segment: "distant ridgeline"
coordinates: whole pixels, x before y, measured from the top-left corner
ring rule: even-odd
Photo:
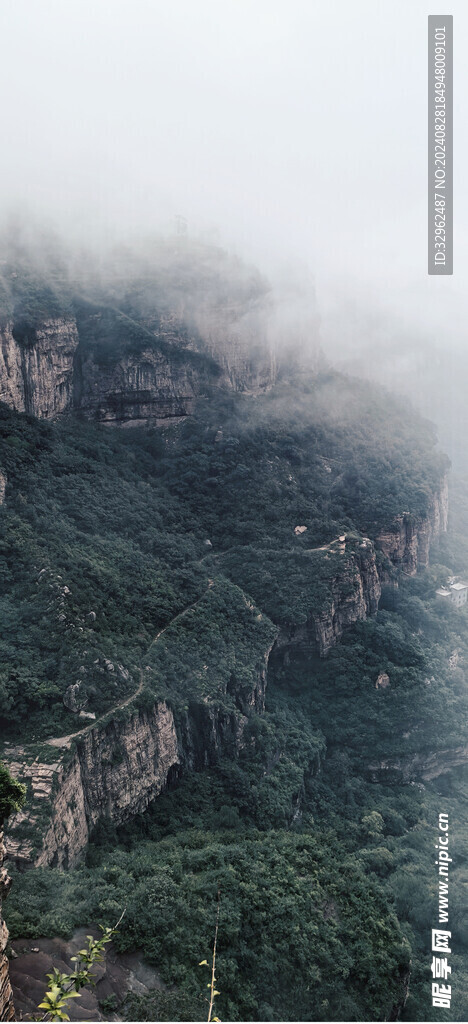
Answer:
[[[261,276],[219,251],[172,242],[137,264],[122,253],[102,284],[94,271],[67,277],[61,263],[42,280],[19,258],[3,266],[0,444],[1,550],[0,726],[5,741],[0,755],[28,789],[27,805],[8,825],[7,848],[16,866],[33,868],[10,897],[12,935],[56,933],[114,914],[122,899],[129,906],[121,948],[143,945],[171,991],[179,976],[186,979],[164,1005],[133,1008],[134,1019],[193,1019],[199,985],[195,975],[212,933],[212,896],[222,875],[225,902],[220,937],[225,1019],[397,1019],[404,1003],[415,938],[401,922],[381,881],[391,871],[385,836],[401,837],[419,821],[418,789],[401,798],[404,782],[443,775],[448,735],[458,750],[454,765],[468,760],[459,729],[468,709],[462,688],[449,698],[453,670],[442,652],[455,635],[460,611],[437,603],[434,591],[451,572],[460,571],[446,542],[448,460],[438,452],[432,427],[378,387],[320,368],[318,354],[300,367],[296,348],[308,327],[304,306],[294,329],[289,292],[280,315]],[[125,823],[132,818],[148,843],[136,859]],[[447,710],[445,737],[431,738],[442,704]],[[299,982],[282,988],[280,957]],[[56,874],[53,868],[76,868],[81,897],[69,893],[76,873]],[[116,860],[101,868],[109,840]],[[381,795],[391,777],[399,797]],[[96,877],[107,897],[93,899]],[[132,431],[101,428],[131,422]],[[431,550],[446,565],[430,567]],[[310,835],[315,819],[325,840]],[[428,627],[427,653],[418,635]],[[359,924],[353,898],[365,915]],[[118,893],[106,888],[118,876]]]

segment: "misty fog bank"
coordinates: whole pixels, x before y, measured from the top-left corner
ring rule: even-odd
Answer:
[[[269,273],[221,244],[221,232],[192,232],[183,217],[174,217],[167,230],[109,240],[90,238],[86,247],[75,239],[60,235],[45,221],[10,214],[0,234],[0,295],[3,315],[13,315],[16,305],[22,316],[32,288],[65,310],[76,295],[92,302],[120,308],[152,330],[156,329],[160,316],[175,318],[209,340],[214,331],[226,346],[238,344],[239,337],[254,359],[255,352],[269,347],[278,361],[298,360],[306,366],[332,366],[362,378],[376,381],[410,401],[423,415],[437,424],[441,442],[460,467],[465,463],[463,439],[468,428],[464,383],[468,378],[468,359],[457,346],[446,347],[438,330],[405,318],[405,312],[378,306],[375,295],[366,296],[363,287],[350,294],[340,287],[317,296],[314,278],[303,260],[269,260]]]
[[[428,278],[426,271],[426,59],[428,3],[422,0],[375,3],[363,0],[350,7],[337,0],[319,10],[307,0],[224,0],[175,0],[170,6],[159,0],[102,0],[97,4],[87,0],[5,0],[0,17],[3,43],[1,71],[4,101],[0,115],[3,157],[0,172],[1,210],[15,208],[28,218],[48,219],[64,237],[105,246],[168,227],[176,214],[186,218],[190,235],[220,232],[225,244],[271,273],[278,264],[301,261],[311,269],[323,318],[337,294],[360,295],[362,304],[395,311],[415,329],[435,327],[445,343],[463,345],[461,322],[468,312],[463,286],[468,268],[467,201],[464,188],[466,70],[461,56],[468,48],[468,15],[460,0],[451,6],[455,20],[455,278]]]

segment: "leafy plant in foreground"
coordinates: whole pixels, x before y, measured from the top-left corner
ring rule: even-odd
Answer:
[[[86,948],[79,950],[78,955],[70,958],[76,965],[74,970],[68,973],[63,973],[56,969],[46,975],[50,982],[50,989],[46,991],[43,1001],[39,1004],[39,1008],[46,1011],[41,1021],[70,1021],[67,1011],[69,999],[79,998],[81,989],[88,985],[94,986],[95,982],[91,970],[93,966],[104,961],[104,953],[105,947],[117,933],[119,925],[123,917],[124,911],[116,925],[112,927],[100,926],[103,933],[101,939],[95,939],[90,935],[86,936],[88,943]]]
[[[211,963],[211,980],[206,984],[210,991],[209,1010],[207,1019],[208,1023],[212,1021],[216,1022],[220,1021],[218,1017],[213,1017],[212,1015],[214,1007],[214,999],[221,993],[215,989],[216,981],[215,973],[216,965],[216,956],[219,922],[220,898],[220,890],[218,887],[217,900],[217,908],[215,932],[214,942]],[[200,962],[199,966],[210,966],[206,959]]]

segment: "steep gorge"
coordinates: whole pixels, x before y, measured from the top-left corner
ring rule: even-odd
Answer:
[[[28,807],[9,822],[7,845],[8,856],[19,866],[49,866],[70,867],[76,863],[86,846],[91,832],[99,820],[106,818],[118,825],[144,809],[184,769],[194,770],[213,764],[221,754],[235,757],[242,743],[242,735],[251,709],[260,713],[264,710],[267,666],[271,647],[270,643],[257,666],[254,686],[249,691],[244,687],[233,688],[226,679],[226,685],[235,701],[232,711],[194,699],[185,711],[174,712],[165,702],[157,702],[150,708],[129,709],[129,713],[84,730],[71,745],[64,740],[65,753],[57,740],[58,752],[55,760],[28,757],[28,748],[6,748],[5,759],[12,775],[29,785]]]
[[[150,709],[129,710],[131,714],[114,718],[84,730],[71,749],[52,763],[36,758],[28,764],[27,752],[20,748],[6,749],[6,759],[13,775],[30,784],[31,800],[27,809],[9,823],[7,853],[21,867],[31,864],[67,867],[75,864],[86,846],[93,828],[101,818],[107,818],[117,824],[142,811],[184,769],[200,768],[215,763],[220,754],[236,756],[250,708],[262,713],[264,706],[268,662],[272,647],[284,657],[291,647],[313,647],[323,658],[339,640],[345,628],[376,613],[381,593],[381,578],[386,581],[389,570],[386,560],[378,567],[374,545],[367,537],[357,541],[338,540],[324,556],[335,557],[336,568],[330,581],[330,597],[321,611],[313,615],[306,625],[281,629],[274,644],[265,650],[255,685],[249,692],[230,689],[238,707],[231,713],[194,700],[186,712],[175,714],[165,702],[158,702]],[[428,563],[429,540],[434,541],[447,529],[447,483],[444,479],[439,493],[434,494],[428,515],[411,526],[410,542],[406,543],[406,534],[389,532],[379,538],[382,548],[388,536],[403,538],[399,545],[383,549],[390,565],[408,572]],[[413,766],[417,775],[425,776],[429,764]],[[409,552],[420,557],[411,563]]]
[[[303,620],[281,627],[276,643],[265,645],[255,665],[255,683],[249,687],[235,672],[225,674],[220,703],[196,692],[183,709],[163,699],[125,701],[95,724],[83,729],[74,741],[38,752],[14,745],[5,747],[5,758],[13,774],[29,785],[28,807],[8,824],[8,855],[21,869],[32,865],[68,868],[78,863],[97,824],[105,818],[118,826],[142,811],[184,772],[212,765],[223,755],[235,760],[242,747],[244,730],[251,712],[263,712],[268,661],[273,646],[287,657],[289,647],[307,646],[325,658],[347,627],[377,613],[383,582],[397,582],[399,570],[412,575],[428,564],[430,546],[447,530],[447,486],[446,479],[429,500],[426,514],[401,513],[371,539],[352,532],[318,549],[324,568],[324,599],[310,601],[313,611]],[[214,319],[210,310],[188,329],[184,311],[142,316],[138,322],[121,311],[91,304],[70,315],[43,318],[29,334],[22,333],[13,319],[4,325],[1,337],[0,398],[11,408],[48,421],[65,414],[112,425],[151,425],[179,420],[194,412],[197,397],[213,387],[257,395],[269,389],[276,377],[276,361],[266,334],[261,333],[255,308],[244,318],[238,310]],[[429,756],[425,763],[413,765],[415,777],[432,778],[439,771]],[[4,975],[3,1013],[10,1013],[8,979]],[[456,752],[451,763],[465,763],[466,750]],[[252,339],[260,337],[259,351],[251,358]],[[263,612],[248,605],[260,620]],[[212,448],[222,451],[216,437]]]

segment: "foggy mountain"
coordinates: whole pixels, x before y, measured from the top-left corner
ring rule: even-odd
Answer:
[[[468,14],[455,3],[456,245],[453,277],[427,275],[427,3],[332,3],[320,10],[304,0],[132,0],[2,0],[0,227],[0,1019],[191,1021],[466,1021],[468,1014],[467,848],[468,750],[468,463],[466,454],[468,209],[464,183]]]

